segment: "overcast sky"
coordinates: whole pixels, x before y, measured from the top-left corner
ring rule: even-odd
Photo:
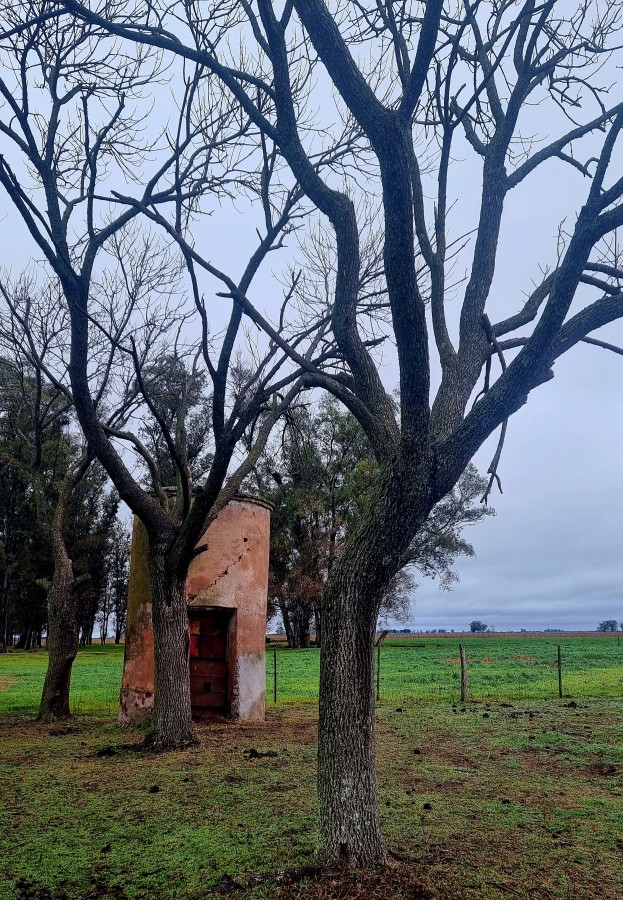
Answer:
[[[411,627],[465,629],[473,619],[480,619],[499,630],[555,628],[593,629],[606,618],[623,619],[623,556],[621,545],[623,530],[623,358],[585,345],[557,363],[555,379],[532,393],[527,404],[511,419],[500,469],[504,494],[494,493],[492,503],[498,514],[466,532],[476,551],[476,558],[460,560],[456,568],[461,580],[451,592],[440,591],[435,582],[423,579],[416,594]],[[492,452],[489,448],[476,459],[482,472],[488,466]]]
[[[590,629],[606,618],[623,619],[623,555],[620,548],[623,531],[623,357],[583,344],[556,363],[556,378],[531,393],[527,404],[511,419],[500,469],[504,492],[491,498],[498,514],[467,532],[476,550],[476,558],[458,561],[459,584],[450,592],[440,591],[435,582],[422,580],[416,595],[411,627],[426,629],[436,627],[462,629],[477,617],[499,630],[548,627]],[[491,305],[493,321],[519,310],[540,267],[555,260],[557,226],[566,215],[570,225],[588,187],[577,171],[556,162],[539,171],[509,197]],[[202,220],[198,249],[208,252],[212,263],[234,275],[239,274],[246,258],[244,228],[248,229],[247,242],[255,240],[255,222],[237,211],[220,208],[211,219]],[[457,155],[451,167],[450,197],[456,201],[452,214],[456,237],[474,227],[480,192],[479,168],[469,167]],[[11,260],[13,276],[34,257],[41,257],[5,200],[5,214],[0,223],[4,264]],[[257,302],[277,293],[269,270],[262,275],[250,296]],[[474,460],[482,472],[486,471],[495,445],[495,438]],[[551,122],[534,109],[534,132],[546,136]],[[389,353],[382,374],[391,389],[398,378]],[[623,326],[605,329],[603,338],[623,343]],[[616,78],[608,103],[614,104],[621,97]],[[448,309],[451,324],[458,317],[450,302]]]
[[[499,630],[556,628],[593,630],[603,619],[623,619],[623,357],[582,343],[556,362],[554,379],[531,392],[526,405],[511,419],[499,470],[504,494],[493,493],[491,503],[498,514],[466,532],[476,551],[476,559],[460,559],[455,568],[461,579],[451,592],[440,591],[435,582],[422,580],[415,598],[411,627],[465,629],[476,618]],[[589,186],[570,166],[546,164],[508,198],[490,307],[493,322],[521,309],[522,298],[539,276],[539,268],[555,261],[557,227],[564,219],[570,228]],[[467,178],[465,166],[455,165],[455,195],[462,199],[471,194],[471,203],[462,203],[462,213],[468,226],[480,192],[480,180]],[[617,322],[594,335],[623,346],[623,324]],[[487,471],[498,435],[474,459],[482,474]],[[550,128],[536,116],[543,136]],[[621,91],[615,87],[609,100],[614,103]],[[596,299],[583,293],[581,306]],[[618,148],[618,170],[623,164],[623,156]]]

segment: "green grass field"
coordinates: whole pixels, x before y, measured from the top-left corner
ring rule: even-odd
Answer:
[[[557,644],[561,645],[564,697],[577,699],[623,697],[623,646],[616,636],[566,636],[460,638],[467,648],[470,698],[477,700],[544,700],[558,697]],[[381,701],[456,701],[459,697],[459,638],[426,636],[387,639],[381,653]],[[123,658],[123,647],[94,645],[79,652],[72,680],[72,702],[75,713],[114,714],[117,705]],[[273,703],[274,646],[277,659],[277,706],[316,703],[318,695],[319,649],[291,651],[280,643],[267,648],[267,696],[269,708]],[[47,659],[45,650],[32,653],[13,652],[0,657],[0,712],[27,712],[36,710],[42,687]]]
[[[615,637],[494,637],[466,639],[472,703],[453,705],[458,692],[458,637],[387,641],[381,660],[381,700],[377,712],[378,777],[383,830],[395,862],[386,871],[302,878],[288,885],[278,873],[311,864],[314,855],[318,652],[277,649],[278,705],[272,705],[273,649],[267,653],[268,714],[266,723],[214,723],[198,726],[201,745],[183,752],[154,755],[143,749],[144,729],[119,730],[114,723],[123,655],[122,648],[94,646],[78,654],[72,686],[75,717],[68,725],[40,725],[34,719],[46,665],[46,652],[8,654],[0,658],[0,900],[197,900],[225,894],[238,898],[361,900],[504,900],[621,900],[623,896],[623,715],[623,651]],[[556,644],[562,644],[565,700],[557,700]]]
[[[119,730],[110,718],[79,716],[68,725],[41,726],[25,715],[4,715],[0,720],[0,900],[202,900],[214,896],[276,900],[303,898],[381,900],[504,900],[621,900],[623,889],[623,721],[617,700],[475,704],[455,709],[445,703],[380,704],[377,716],[379,794],[384,835],[395,861],[387,871],[308,878],[286,885],[278,873],[312,863],[315,843],[315,770],[317,715],[311,705],[270,710],[265,723],[215,723],[198,726],[201,745],[179,753],[153,755],[142,750],[142,730]]]

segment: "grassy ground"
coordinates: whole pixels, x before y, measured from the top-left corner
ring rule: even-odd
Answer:
[[[200,726],[201,746],[184,752],[155,756],[141,752],[141,731],[121,732],[108,719],[80,716],[67,726],[39,726],[22,715],[3,716],[0,753],[0,898],[63,900],[70,898],[205,898],[224,894],[247,898],[426,898],[440,900],[516,898],[620,900],[623,896],[623,719],[616,701],[598,701],[465,705],[406,703],[399,707],[383,701],[378,710],[379,783],[384,832],[395,861],[385,872],[371,872],[352,878],[337,874],[287,883],[275,873],[312,862],[315,836],[315,711],[310,707],[273,710],[264,724],[215,724]]]
[[[399,702],[416,699],[453,701],[459,698],[459,671],[458,644],[461,639],[467,649],[470,696],[478,700],[515,700],[522,701],[557,698],[558,694],[556,656],[558,643],[562,649],[564,695],[576,699],[623,697],[623,646],[616,636],[592,637],[537,636],[469,638],[447,637],[411,637],[388,639],[382,649],[380,686],[382,699]],[[80,652],[75,665],[72,683],[72,703],[75,712],[113,715],[117,705],[123,657],[123,647],[94,645]],[[0,712],[27,712],[37,710],[47,662],[46,652],[31,653],[12,653],[0,657]],[[318,695],[319,649],[292,651],[280,644],[277,648],[277,707],[315,703]],[[267,654],[267,695],[270,706],[273,698],[273,648],[269,646]]]
[[[118,704],[123,662],[123,647],[112,645],[94,645],[80,651],[72,670],[71,697],[72,711],[77,714],[95,713],[114,716]],[[0,713],[36,712],[40,700],[47,664],[47,653],[41,650],[33,652],[11,652],[0,655]]]
[[[473,702],[458,706],[458,639],[433,637],[387,642],[381,660],[381,702],[378,708],[379,781],[384,831],[395,861],[386,871],[285,881],[274,873],[312,864],[315,839],[315,760],[318,651],[277,650],[278,706],[271,709],[273,653],[267,653],[268,721],[259,725],[218,723],[200,727],[202,745],[184,753],[155,756],[142,752],[142,731],[119,731],[114,724],[123,648],[93,646],[78,655],[72,685],[75,719],[67,726],[44,726],[33,723],[47,662],[46,653],[12,653],[0,658],[0,900],[203,898],[225,894],[247,898],[427,898],[433,900],[524,898],[571,900],[623,900],[623,719],[616,695],[623,696],[623,650],[615,638],[508,637],[466,640]],[[541,699],[557,695],[556,644],[562,644],[565,700]]]

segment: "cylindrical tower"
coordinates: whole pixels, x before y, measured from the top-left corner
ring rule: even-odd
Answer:
[[[270,505],[258,499],[242,496],[230,501],[197,543],[208,546],[192,560],[187,580],[191,640],[190,653],[191,696],[194,716],[201,718],[222,715],[249,720],[263,720],[265,709],[265,638],[270,528]],[[135,518],[132,544],[124,668],[118,721],[122,724],[134,724],[143,720],[153,707],[154,673],[154,650],[150,582],[147,558],[147,534],[140,520]]]

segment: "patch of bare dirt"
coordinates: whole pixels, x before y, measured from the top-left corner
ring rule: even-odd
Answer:
[[[534,772],[538,771],[542,773],[558,775],[564,776],[569,770],[569,764],[568,760],[557,758],[555,752],[551,750],[535,746],[523,749],[520,754],[524,771],[529,772]]]
[[[590,767],[590,771],[600,777],[618,777],[619,775],[623,775],[623,766],[600,762]]]
[[[315,716],[297,714],[288,710],[268,710],[265,722],[236,722],[235,727],[229,722],[198,724],[197,733],[201,743],[207,746],[215,745],[232,749],[246,748],[255,745],[259,746],[280,741],[288,743],[292,740],[292,735],[296,734],[296,744],[314,744],[317,740],[318,721]]]
[[[284,873],[273,880],[275,885],[270,894],[271,900],[347,900],[397,900],[401,898],[412,900],[441,900],[442,896],[428,885],[421,871],[411,866],[392,861],[385,869],[358,871],[330,871],[313,875],[307,872]],[[226,878],[222,883],[201,896],[206,898],[227,895],[233,898],[243,898],[255,879],[250,879],[249,884],[243,885]]]
[[[10,675],[4,674],[6,675],[0,675],[0,692],[7,691],[15,684],[17,680],[16,676]]]

